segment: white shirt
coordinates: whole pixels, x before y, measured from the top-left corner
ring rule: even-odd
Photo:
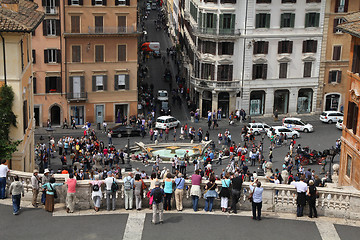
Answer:
[[[292,180],[291,185],[294,185],[296,188],[298,193],[306,192],[308,188],[307,184],[302,181],[297,182],[293,181]]]
[[[9,170],[8,166],[4,164],[1,164],[0,167],[0,178],[2,178],[7,177],[7,173]]]
[[[104,181],[106,185],[106,190],[111,191],[111,187],[114,180],[114,177],[107,177]]]

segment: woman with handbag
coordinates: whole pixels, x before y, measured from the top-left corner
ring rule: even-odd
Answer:
[[[229,188],[231,184],[230,175],[230,173],[226,173],[224,177],[225,178],[221,180],[222,186],[220,193],[221,200],[221,204],[222,212],[226,212],[228,209],[228,201],[230,197],[230,192]]]
[[[217,185],[215,182],[216,178],[212,175],[211,175],[208,183],[206,184],[205,189],[204,195],[205,201],[205,206],[204,211],[208,212],[206,211],[212,212],[213,204],[214,199],[218,197],[218,193],[215,190],[217,186]]]
[[[309,207],[310,213],[309,211],[309,216],[311,219],[314,215],[315,218],[317,218],[316,201],[316,199],[318,196],[317,190],[315,186],[314,185],[314,181],[312,180],[309,181],[309,186],[307,192]]]
[[[42,186],[46,191],[45,209],[45,210],[49,212],[53,212],[54,210],[54,199],[57,198],[57,195],[55,187],[57,186],[61,186],[64,184],[62,183],[55,183],[56,179],[52,177],[51,179],[50,177],[50,182],[43,185]]]
[[[92,187],[92,198],[94,205],[94,209],[97,213],[98,212],[101,205],[102,193],[101,189],[101,185],[105,182],[101,181],[99,181],[99,175],[95,175],[95,180],[90,182],[90,184]]]

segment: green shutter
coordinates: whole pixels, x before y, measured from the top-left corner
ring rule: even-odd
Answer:
[[[315,20],[315,26],[313,27],[319,27],[320,13],[316,13]]]
[[[290,25],[290,27],[294,28],[295,16],[295,14],[291,14]]]
[[[284,23],[285,14],[283,14],[285,13],[281,14],[281,20],[280,27],[283,28],[285,24]]]
[[[309,24],[309,13],[306,13],[305,18],[305,27],[310,27],[308,26]]]
[[[199,19],[198,24],[199,28],[202,28],[203,26],[203,13],[201,12],[199,12]]]
[[[219,19],[219,28],[220,30],[223,29],[223,22],[224,14],[220,14]]]
[[[217,27],[217,14],[213,14],[213,28],[216,29]]]
[[[256,14],[256,23],[255,24],[256,28],[259,28],[260,24],[260,14]]]
[[[230,29],[233,30],[235,29],[235,21],[236,15],[235,14],[231,14],[231,18]]]
[[[266,14],[266,28],[270,28],[270,14]]]

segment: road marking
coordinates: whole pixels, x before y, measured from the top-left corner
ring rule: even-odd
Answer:
[[[130,213],[128,217],[127,223],[125,229],[123,240],[141,240],[142,238],[143,229],[145,220],[146,213]]]
[[[316,224],[320,234],[323,240],[341,240],[339,236],[333,223],[329,222],[321,221],[317,221]]]

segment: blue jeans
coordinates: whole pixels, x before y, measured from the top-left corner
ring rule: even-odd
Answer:
[[[45,205],[46,195],[46,191],[43,191],[42,194],[41,198],[41,202],[44,206]]]
[[[196,212],[198,209],[198,205],[199,197],[197,196],[192,196],[192,200],[193,210]]]
[[[208,211],[212,212],[214,197],[208,197],[205,201],[205,209],[203,210]]]
[[[12,195],[13,208],[13,212],[15,213],[19,213],[18,212],[20,208],[20,204],[21,196],[20,194],[18,195]]]
[[[297,207],[297,217],[302,217],[303,215],[303,213],[304,205],[302,205],[298,204]]]
[[[0,178],[0,199],[5,199],[5,191],[6,183],[6,179],[7,178],[4,177]]]

